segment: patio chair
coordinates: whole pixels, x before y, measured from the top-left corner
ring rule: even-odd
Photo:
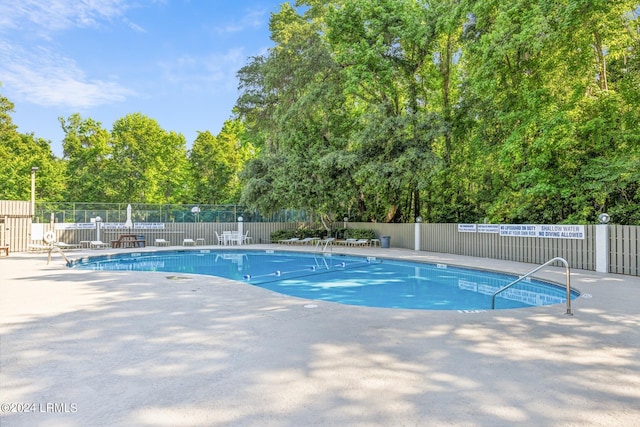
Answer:
[[[155,246],[169,246],[169,241],[168,241],[163,238],[156,238],[155,241]]]
[[[242,244],[243,240],[243,235],[238,232],[232,232],[231,235],[229,242],[231,245],[235,244],[239,245]]]
[[[232,245],[238,243],[239,239],[236,231],[223,231],[223,235],[222,236],[224,245]]]
[[[92,249],[103,249],[108,248],[111,246],[110,245],[99,240],[95,240],[97,241],[90,241],[89,247]]]
[[[183,241],[183,246],[195,246],[196,243],[195,242],[192,238],[184,238]]]
[[[242,237],[242,244],[247,244],[253,241],[252,237],[248,236],[249,232],[248,229]]]
[[[217,240],[218,245],[222,245],[224,244],[224,240],[223,236],[220,236],[216,231],[215,233]]]

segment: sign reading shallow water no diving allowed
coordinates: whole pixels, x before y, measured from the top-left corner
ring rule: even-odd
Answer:
[[[585,229],[584,225],[552,225],[530,224],[507,224],[503,225],[491,224],[458,224],[458,232],[483,233],[494,233],[504,237],[527,237],[546,238],[569,239],[585,239]]]
[[[510,224],[508,225],[500,225],[500,236],[511,237],[527,237],[548,238],[571,239],[585,239],[585,229],[584,225],[558,225],[522,224],[520,225]]]

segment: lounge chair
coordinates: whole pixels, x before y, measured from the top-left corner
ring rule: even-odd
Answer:
[[[300,241],[300,238],[294,237],[294,238],[279,240],[278,243],[283,244],[292,244],[296,243]]]
[[[339,244],[347,246],[350,246],[354,244],[357,240],[353,238],[347,238],[349,239],[335,241],[338,245]]]
[[[313,237],[308,237],[295,242],[297,244],[306,245],[320,239]]]
[[[50,250],[53,246],[48,244],[47,245],[43,244],[29,244],[28,247],[29,251],[34,252],[41,252]]]
[[[74,249],[78,249],[82,246],[79,244],[71,244],[63,242],[58,242],[54,244],[61,250],[69,250]]]
[[[369,240],[367,239],[359,239],[352,243],[353,246],[368,246],[369,244]]]
[[[184,239],[183,240],[183,246],[195,246],[196,243],[195,242],[192,238],[186,238]]]
[[[163,238],[156,238],[155,241],[155,246],[169,246],[169,241],[168,241]]]
[[[89,247],[92,249],[103,249],[108,248],[111,246],[110,245],[99,240],[95,240],[97,241],[90,241]]]

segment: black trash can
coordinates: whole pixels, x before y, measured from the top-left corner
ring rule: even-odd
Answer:
[[[380,241],[381,239],[381,248],[390,248],[390,237],[392,236],[384,235],[386,236],[381,236]]]

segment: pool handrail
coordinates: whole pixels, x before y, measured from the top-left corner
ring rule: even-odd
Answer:
[[[317,240],[315,250],[314,248],[314,253],[318,252],[320,248],[322,253],[324,253],[327,249],[329,247],[331,248],[330,252],[332,252],[333,247],[333,243],[336,239],[334,238],[329,237],[329,238]]]
[[[512,282],[497,290],[492,296],[492,310],[495,309],[495,299],[498,294],[509,288],[535,273],[550,264],[558,261],[564,264],[566,271],[566,303],[567,307],[565,315],[573,316],[571,309],[571,294],[570,271],[570,267],[568,262],[563,258],[559,257],[555,257],[522,276]]]

